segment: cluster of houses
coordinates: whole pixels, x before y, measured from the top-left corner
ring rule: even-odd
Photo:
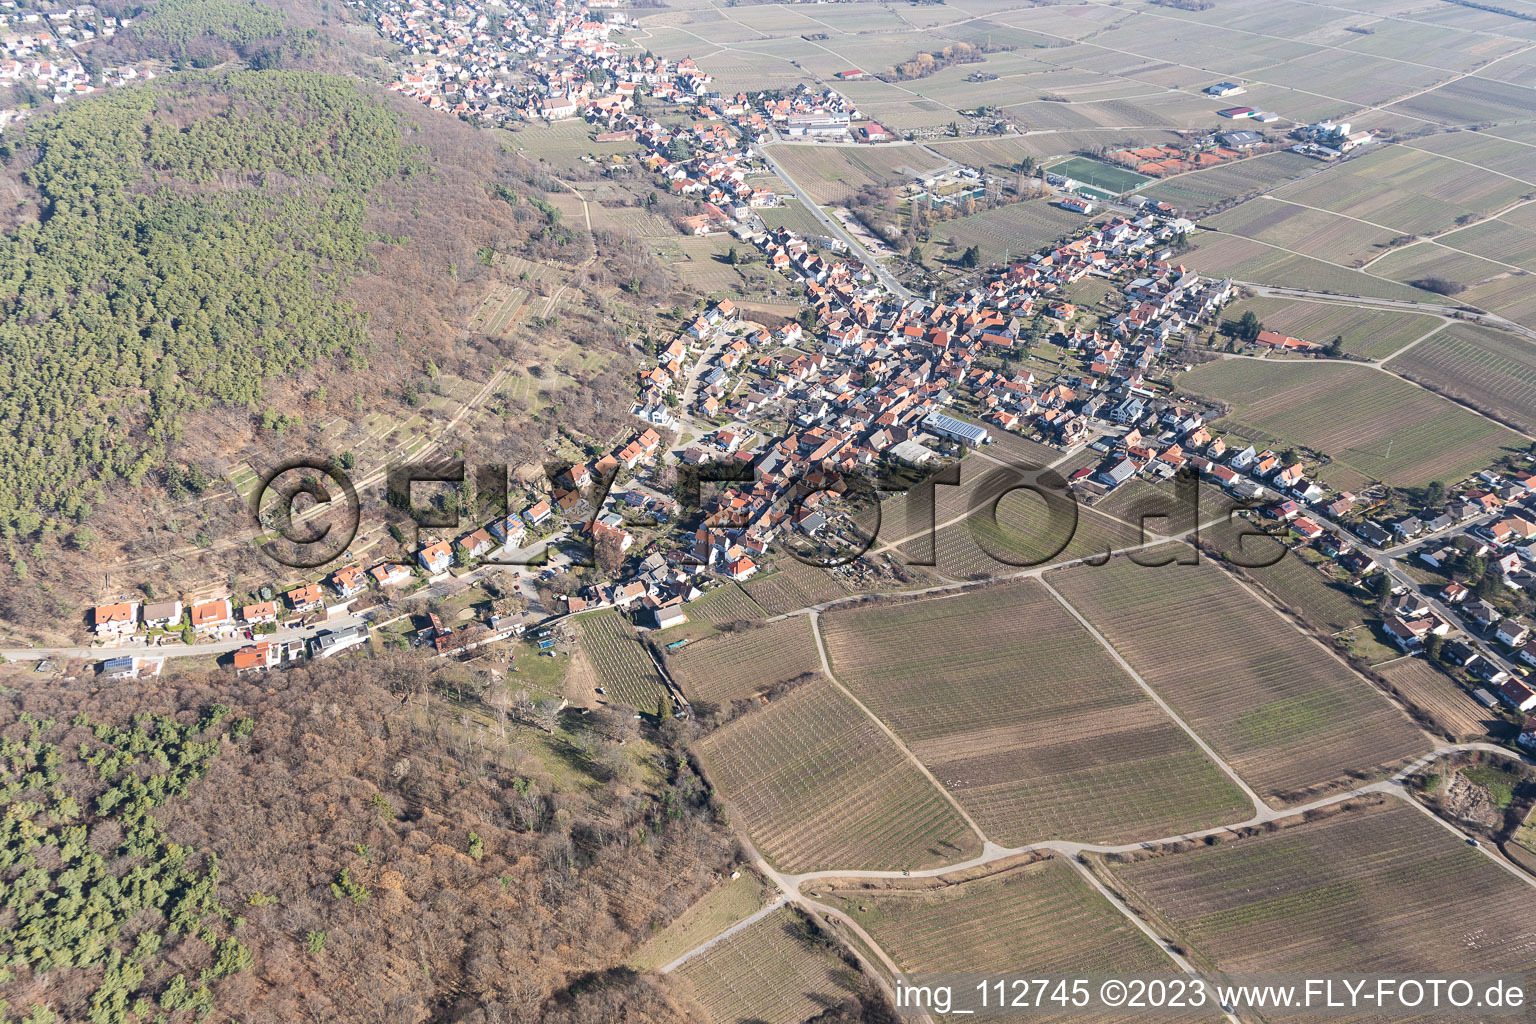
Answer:
[[[1374,142],[1376,136],[1369,130],[1354,131],[1350,122],[1332,122],[1327,120],[1296,127],[1291,134],[1298,142],[1290,148],[1295,152],[1325,160],[1336,159],[1351,151]]]
[[[506,515],[450,541],[438,541],[423,546],[416,554],[417,563],[430,577],[447,571],[454,563],[468,564],[499,549],[513,550],[525,546],[538,530],[576,517],[584,520],[594,512],[586,492],[597,481],[611,481],[621,469],[629,470],[654,457],[661,447],[661,436],[653,429],[645,429],[622,446],[594,461],[569,467],[559,477],[549,499],[537,499],[518,513]],[[591,519],[590,532],[592,542],[611,536],[621,551],[627,551],[634,539],[622,526],[622,517],[613,511],[601,511]],[[409,576],[402,566],[386,563],[369,572],[390,568]],[[604,502],[619,500],[618,495],[606,494]]]
[[[707,92],[711,79],[690,60],[671,61],[637,52],[621,53],[608,38],[627,24],[627,15],[618,11],[594,12],[608,3],[492,4],[471,0],[349,0],[352,5],[368,11],[382,36],[399,44],[411,58],[391,87],[434,109],[495,124],[519,120],[559,121],[577,117],[587,110],[610,112],[628,109],[641,89],[657,101],[687,106]]]
[[[170,633],[189,630],[202,641],[228,640],[243,633],[254,641],[256,629],[274,628],[282,607],[300,614],[324,607],[328,594],[319,584],[307,584],[284,595],[281,607],[277,599],[250,603],[236,609],[227,597],[184,603],[180,598],[148,603],[126,600],[93,609],[94,632],[99,640],[120,644],[137,633]],[[368,641],[369,635],[365,623],[321,632],[306,645],[304,639],[262,639],[233,653],[232,662],[237,671],[264,669],[309,657],[326,658]],[[111,679],[135,679],[159,674],[164,658],[144,655],[124,655],[103,661],[102,673]],[[330,592],[344,600],[362,591],[361,571],[351,567],[336,571],[327,581]]]
[[[103,69],[94,77],[74,52],[94,40],[113,38],[121,28],[131,25],[131,19],[106,16],[91,4],[45,10],[21,7],[16,0],[0,0],[0,89],[9,89],[20,83],[28,83],[49,95],[55,104],[97,91],[101,86],[113,87],[156,77],[150,61]],[[0,109],[0,126],[23,114],[19,108]]]
[[[838,525],[829,501],[841,479],[888,458],[914,463],[993,441],[995,433],[1035,431],[1067,447],[1099,429],[1152,417],[1144,375],[1183,326],[1211,317],[1232,294],[1231,282],[1206,280],[1170,262],[1168,247],[1189,225],[1175,216],[1148,212],[1134,220],[1118,217],[1092,227],[1076,240],[1032,255],[944,302],[893,298],[858,261],[827,255],[787,229],[738,234],[761,250],[771,266],[802,286],[815,317],[816,341],[798,324],[731,331],[726,344],[711,346],[704,365],[693,370],[701,385],[691,411],[714,420],[718,429],[682,453],[683,462],[733,461],[749,466],[748,482],[715,496],[688,552],[685,576],[701,570],[740,581],[757,572],[770,543],[784,530],[817,536]],[[637,415],[656,407],[685,375],[689,338],[707,340],[735,315],[729,302],[700,316],[642,375]],[[1047,380],[991,368],[982,360],[1030,344],[1042,323],[1053,324],[1062,343],[1079,353],[1088,369]],[[1124,310],[1097,333],[1072,329],[1075,308],[1063,298],[1067,286],[1091,274],[1123,282]],[[746,451],[740,444],[755,418],[788,423],[784,437]],[[1181,462],[1166,446],[1135,469],[1158,462],[1171,474]],[[1198,416],[1179,419],[1180,435],[1197,445]],[[1142,454],[1135,436],[1120,461]]]
[[[701,235],[727,230],[750,217],[752,210],[778,205],[781,199],[772,189],[746,183],[753,161],[750,151],[723,124],[705,121],[671,130],[647,116],[620,111],[590,112],[587,117],[611,130],[598,136],[598,141],[632,140],[644,145],[648,151],[641,164],[657,175],[661,186],[671,194],[701,200],[701,213],[689,219],[685,226],[692,234]],[[673,160],[679,140],[691,155],[683,160]]]

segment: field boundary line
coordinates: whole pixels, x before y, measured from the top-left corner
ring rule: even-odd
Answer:
[[[822,672],[829,682],[853,702],[896,746],[908,760],[955,809],[982,844],[982,856],[994,845],[988,837],[954,795],[946,788],[883,720],[875,714],[832,673],[819,623],[820,611],[812,610],[809,614],[813,637],[816,644]]]
[[[1075,856],[1068,856],[1064,858],[1094,890],[1118,912],[1155,944],[1162,953],[1170,959],[1189,976],[1198,979],[1205,978],[1194,965],[1167,940],[1160,936],[1147,920],[1133,911],[1128,901],[1119,896],[1099,879],[1095,873]],[[1231,1024],[1240,1024],[1238,1017],[1224,1009],[1221,1014]]]
[[[781,892],[778,898],[709,939],[687,951],[675,959],[659,968],[657,973],[668,974],[690,960],[783,907],[789,902],[788,896]]]
[[[1386,356],[1373,361],[1378,367],[1384,369],[1387,362],[1402,355],[1447,327],[1453,322],[1450,318],[1442,319],[1440,324],[1423,335]]]
[[[1351,676],[1355,678],[1386,703],[1404,716],[1429,743],[1431,751],[1440,743],[1439,738],[1428,732],[1395,700],[1353,666],[1335,650],[1308,630],[1302,628],[1297,622],[1284,612],[1261,591],[1223,566],[1218,564],[1218,569],[1297,633],[1318,647],[1334,660]]]
[[[1058,591],[1042,575],[1038,580],[1046,590],[1088,632],[1169,718],[1193,740],[1201,751],[1229,777],[1252,802],[1256,812],[1261,814],[1275,810],[1171,707],[1121,655],[1115,647]]]

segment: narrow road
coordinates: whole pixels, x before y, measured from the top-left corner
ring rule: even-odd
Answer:
[[[800,201],[832,235],[844,241],[848,246],[852,255],[856,256],[874,273],[881,284],[894,294],[903,299],[915,298],[914,293],[905,287],[892,275],[833,217],[821,208],[774,158],[766,144],[759,144],[755,148],[776,175],[782,179]]]
[[[1268,285],[1259,283],[1234,280],[1233,284],[1249,289],[1261,296],[1297,298],[1350,305],[1433,313],[1454,318],[1486,322],[1536,341],[1536,330],[1526,327],[1497,314],[1476,307],[1362,296]]]
[[[669,973],[690,960],[712,948],[726,939],[768,916],[788,903],[789,897],[781,893],[776,899],[747,917],[742,919],[714,937],[686,952],[672,961],[659,968],[659,973]]]
[[[794,874],[775,873],[776,879],[796,888],[811,882],[842,879],[888,879],[938,877],[979,867],[1032,852],[1049,851],[1075,858],[1081,854],[1121,854],[1143,851],[1153,846],[1199,840],[1301,815],[1371,794],[1380,794],[1398,798],[1417,804],[1405,791],[1404,782],[1436,760],[1457,753],[1473,751],[1489,752],[1536,767],[1536,759],[1487,742],[1443,745],[1406,766],[1389,778],[1288,808],[1276,809],[1266,805],[1249,818],[1238,822],[1171,836],[1117,845],[1095,844],[1061,840],[1048,840],[1011,848],[996,846],[969,860],[935,868],[904,871],[847,870],[828,869]],[[1536,887],[1536,879],[1481,846],[1479,850],[1527,884]],[[1453,833],[1462,838],[1464,834],[1452,828]]]

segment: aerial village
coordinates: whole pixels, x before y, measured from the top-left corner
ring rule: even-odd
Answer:
[[[95,40],[112,39],[121,29],[132,25],[132,19],[107,16],[91,3],[51,9],[22,8],[15,0],[0,0],[0,90],[0,127],[33,112],[37,99],[47,99],[57,104],[98,91],[101,87],[115,87],[156,78],[156,61],[101,68],[94,76],[75,53]],[[30,86],[31,96],[17,87]]]
[[[686,229],[698,234],[729,230],[803,293],[808,315],[772,330],[744,319],[728,299],[706,304],[639,375],[633,414],[642,423],[632,439],[593,463],[569,467],[550,496],[455,539],[423,545],[412,565],[347,566],[327,579],[235,611],[226,603],[114,605],[96,609],[96,634],[112,644],[188,629],[198,639],[248,639],[232,656],[237,670],[269,668],[299,657],[328,657],[368,641],[368,624],[347,606],[361,591],[411,587],[531,544],[577,543],[610,553],[607,581],[566,594],[556,616],[612,606],[630,613],[641,628],[665,629],[687,621],[686,606],[716,583],[770,571],[785,536],[847,535],[855,516],[837,502],[841,481],[889,462],[932,468],[1014,433],[1068,454],[1088,449],[1102,458],[1072,471],[1069,485],[1089,504],[1135,481],[1162,482],[1187,469],[1254,509],[1270,531],[1328,561],[1327,571],[1382,598],[1384,638],[1405,651],[1444,647],[1490,688],[1479,697],[1533,711],[1536,693],[1518,678],[1536,663],[1536,644],[1508,596],[1536,591],[1536,496],[1522,467],[1457,484],[1436,507],[1403,508],[1404,498],[1339,493],[1315,480],[1316,459],[1228,440],[1208,425],[1223,412],[1173,393],[1163,378],[1184,335],[1212,326],[1239,291],[1231,281],[1204,278],[1176,262],[1191,223],[1166,204],[1134,197],[1070,239],[981,276],[948,297],[902,297],[833,240],[762,227],[751,211],[780,202],[772,190],[747,184],[757,144],[777,135],[877,143],[892,137],[833,89],[802,86],[789,93],[721,96],[691,60],[671,61],[617,49],[607,39],[627,23],[624,13],[557,0],[546,14],[520,2],[493,15],[472,3],[356,1],[411,57],[392,87],[437,110],[492,122],[586,118],[605,140],[637,141],[659,188],[702,201]],[[700,510],[684,510],[650,479],[665,468],[723,462],[743,469],[743,485],[718,489]],[[1414,557],[1431,566],[1491,565],[1479,594],[1457,581],[1428,590],[1392,564],[1422,544]],[[435,622],[420,639],[444,655],[464,653],[527,625],[490,622],[450,630]],[[1321,122],[1295,129],[1296,150],[1328,159],[1372,140],[1349,125]],[[1261,329],[1248,348],[1280,359],[1337,357],[1320,343]],[[1111,282],[1118,308],[1084,329],[1071,293],[1085,278]],[[257,631],[309,614],[341,622],[337,629],[309,629],[308,642],[257,640]],[[659,552],[631,532],[636,515],[686,531],[686,541]],[[639,95],[706,119],[667,126],[639,108]],[[1260,145],[1250,132],[1212,136],[1235,157]],[[1061,204],[1091,216],[1095,205],[1066,179]],[[1040,346],[1055,354],[1056,372],[1043,375],[1030,353]],[[1233,108],[1224,117],[1265,121],[1255,112]],[[1222,82],[1211,95],[1237,95],[1242,87]],[[622,470],[633,483],[614,492],[608,487]],[[134,675],[142,667],[132,658],[112,671]],[[674,432],[684,439],[674,453],[662,440]]]

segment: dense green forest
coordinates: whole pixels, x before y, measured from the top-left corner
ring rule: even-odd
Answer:
[[[159,0],[146,13],[134,21],[133,32],[139,38],[159,44],[172,53],[184,52],[192,41],[205,36],[241,48],[278,35],[286,26],[282,12],[250,0]]]
[[[180,434],[187,413],[220,401],[260,408],[264,382],[328,361],[363,369],[370,353],[366,319],[343,295],[348,281],[370,265],[367,197],[378,184],[419,171],[421,158],[402,142],[400,119],[345,79],[306,72],[232,72],[120,90],[65,107],[6,140],[0,154],[38,194],[38,214],[0,239],[0,374],[9,384],[0,397],[0,530],[9,538],[68,526],[85,518],[111,480],[141,481],[164,465],[166,445]]]
[[[223,727],[229,709],[214,705],[189,725],[165,716],[142,714],[123,727],[93,721],[79,713],[69,725],[23,712],[0,738],[0,902],[6,913],[0,932],[0,982],[73,969],[92,979],[82,1002],[92,1024],[119,1024],[130,1017],[145,1021],[183,1010],[200,1017],[213,1009],[212,982],[249,968],[252,954],[233,934],[233,917],[217,900],[220,871],[215,858],[171,841],[151,811],[186,795],[220,751],[224,735],[248,736],[255,724],[248,718]],[[176,968],[166,955],[190,940],[212,953],[210,965],[191,975]],[[23,1013],[22,1024],[62,1020],[45,1001],[16,1006],[0,997],[0,1021]]]

